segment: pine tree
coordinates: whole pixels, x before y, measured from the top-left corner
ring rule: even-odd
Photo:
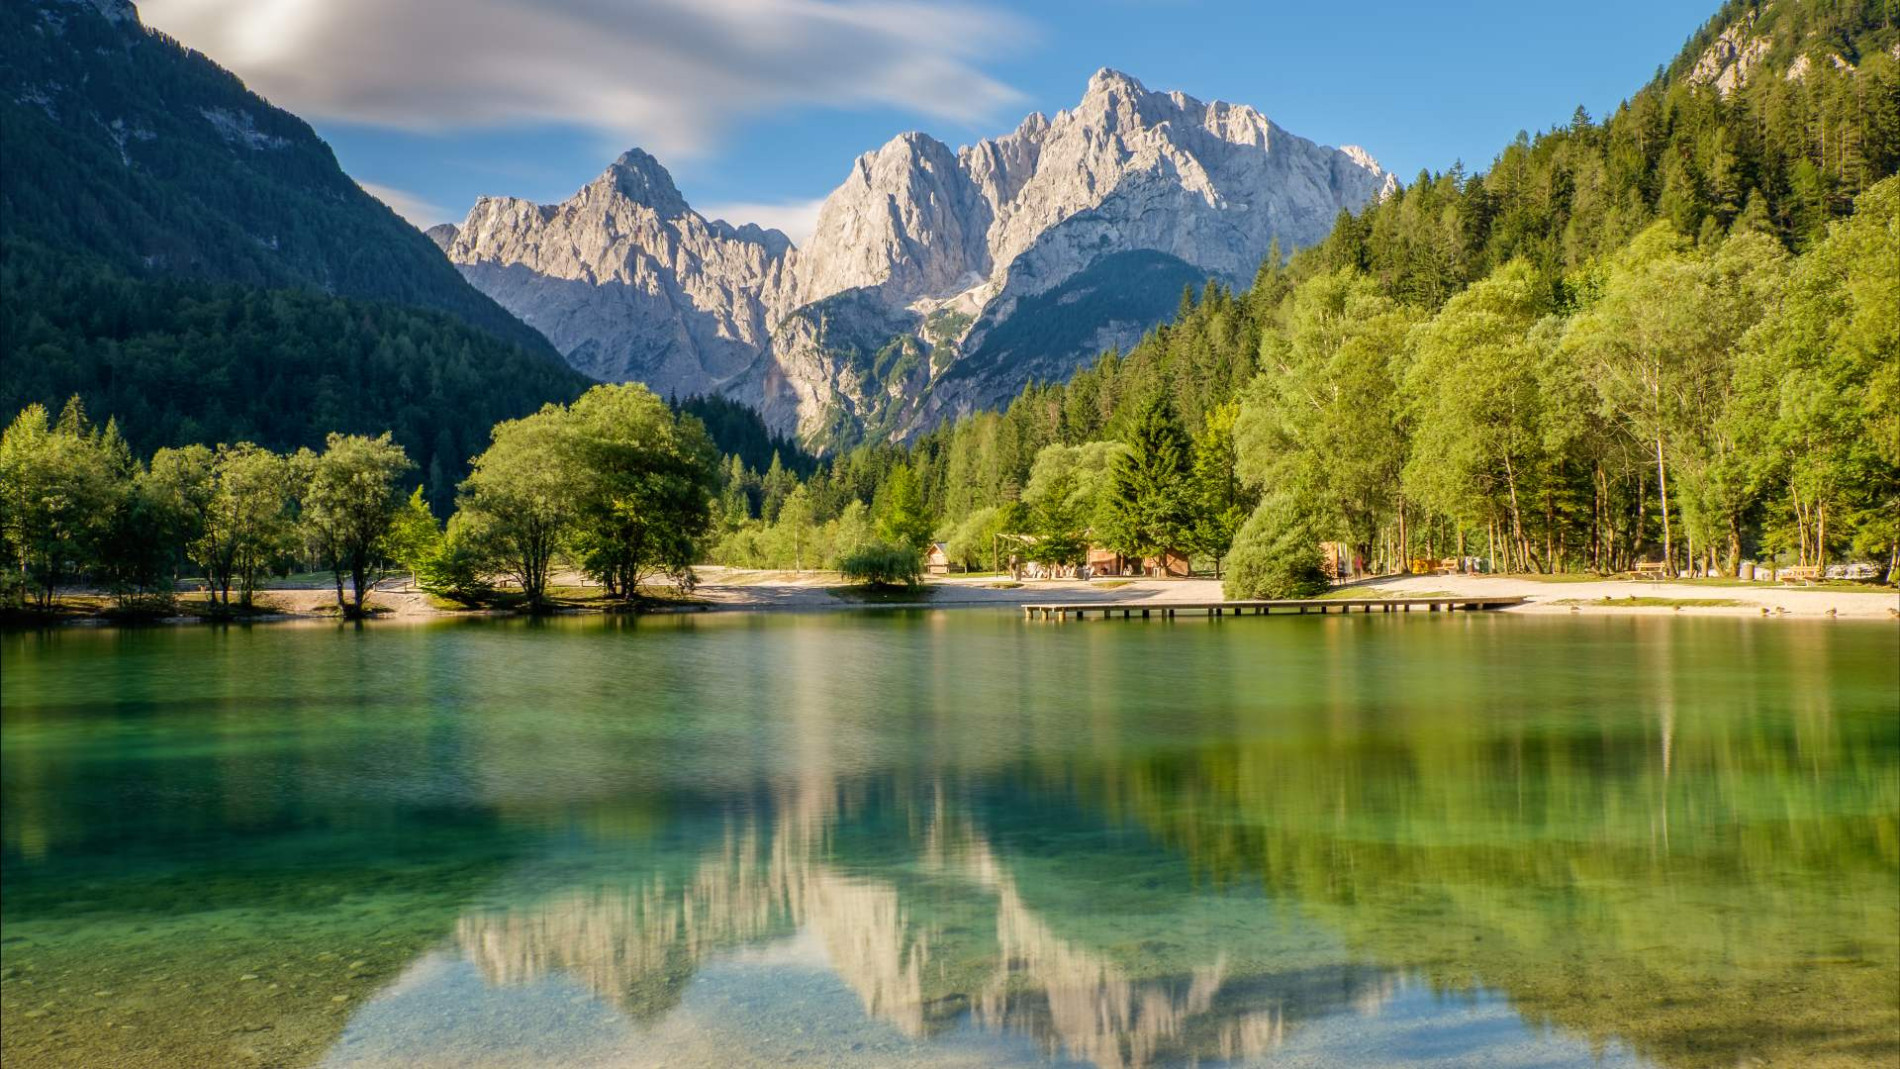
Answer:
[[[1143,407],[1126,442],[1130,451],[1116,459],[1110,491],[1111,546],[1126,555],[1139,558],[1156,557],[1179,549],[1188,542],[1192,513],[1190,502],[1192,460],[1190,443],[1165,395],[1156,395]]]

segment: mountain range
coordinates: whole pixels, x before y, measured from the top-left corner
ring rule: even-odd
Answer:
[[[599,380],[640,380],[669,395],[720,393],[760,409],[769,424],[822,449],[862,440],[900,440],[957,414],[1004,402],[1032,380],[1059,380],[1106,348],[1128,345],[1174,310],[1180,289],[1212,278],[1236,287],[1250,280],[1275,243],[1287,251],[1321,240],[1338,216],[1392,192],[1395,183],[1363,149],[1325,147],[1286,132],[1253,108],[1149,90],[1127,74],[1105,69],[1093,76],[1078,106],[1050,117],[1032,113],[1010,134],[956,150],[922,133],[906,133],[855,160],[844,182],[823,202],[812,237],[799,247],[779,231],[706,218],[691,208],[659,161],[636,148],[568,199],[552,206],[506,197],[481,198],[462,222],[429,231],[467,280],[545,335],[574,367]]]

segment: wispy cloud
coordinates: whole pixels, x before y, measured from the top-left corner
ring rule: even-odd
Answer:
[[[1029,33],[1021,21],[996,9],[943,0],[145,0],[139,7],[145,21],[213,57],[275,103],[307,116],[419,131],[438,131],[555,122],[591,127],[618,148],[637,143],[668,159],[708,152],[736,119],[800,106],[891,106],[964,123],[987,118],[1018,102],[1017,92],[980,70],[980,61]]]
[[[722,219],[736,226],[751,223],[782,231],[796,244],[802,245],[813,232],[824,199],[817,199],[775,203],[763,202],[732,202],[711,204],[699,209],[700,214],[709,219]]]
[[[358,180],[357,184],[365,191],[382,202],[419,229],[423,229],[445,221],[451,221],[455,218],[451,212],[410,192],[381,184]]]

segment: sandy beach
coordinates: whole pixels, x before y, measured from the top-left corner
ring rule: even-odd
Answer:
[[[1719,615],[1777,615],[1823,617],[1892,618],[1900,615],[1900,592],[1871,587],[1854,590],[1755,583],[1732,585],[1718,581],[1650,582],[1646,581],[1469,575],[1425,575],[1371,580],[1340,589],[1339,595],[1356,597],[1483,596],[1522,596],[1529,600],[1510,612],[1679,613]],[[1037,603],[1137,602],[1157,605],[1222,600],[1221,584],[1215,579],[1059,580],[1029,580],[1017,585],[991,577],[948,576],[931,578],[914,604],[936,607],[1012,607]],[[853,607],[864,603],[834,593],[838,579],[831,573],[758,572],[710,567],[700,569],[701,583],[694,596],[717,608],[805,610]]]
[[[1900,619],[1900,592],[1870,586],[1859,589],[1730,582],[1718,580],[1658,582],[1609,578],[1467,575],[1423,575],[1373,579],[1335,588],[1332,597],[1519,596],[1527,602],[1504,611],[1520,613],[1623,613]],[[1013,580],[995,576],[936,576],[914,591],[866,591],[844,585],[836,572],[750,570],[708,566],[697,569],[699,584],[689,597],[643,609],[650,612],[761,611],[819,612],[868,608],[985,608],[1005,610],[1033,604],[1132,603],[1155,606],[1223,600],[1220,581],[1210,578],[1179,579]],[[370,600],[378,619],[416,622],[453,615],[481,615],[487,610],[459,610],[411,586],[404,578],[379,582]],[[331,587],[306,585],[260,589],[256,600],[264,613],[252,621],[335,618],[335,596]],[[556,578],[567,597],[562,611],[588,612],[602,607],[590,604],[584,579],[568,573]],[[192,622],[196,616],[178,616],[172,622]]]

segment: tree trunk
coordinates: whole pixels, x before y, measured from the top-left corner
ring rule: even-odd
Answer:
[[[1658,482],[1663,532],[1663,545],[1664,563],[1673,568],[1673,550],[1666,480],[1666,472],[1664,454],[1664,440],[1660,434],[1656,439],[1656,454],[1658,474]]]
[[[1509,492],[1514,548],[1521,561],[1529,557],[1528,546],[1521,523],[1521,517],[1513,464],[1508,453],[1504,456],[1506,469],[1507,485]]]
[[[1824,573],[1826,565],[1827,556],[1825,539],[1826,531],[1826,506],[1824,501],[1815,505],[1816,522],[1815,555],[1814,565]]]
[[[1724,570],[1730,577],[1740,577],[1741,536],[1738,516],[1732,511],[1728,518],[1728,543]]]

